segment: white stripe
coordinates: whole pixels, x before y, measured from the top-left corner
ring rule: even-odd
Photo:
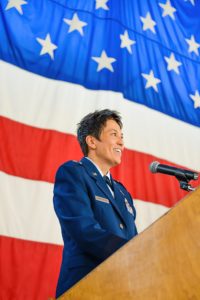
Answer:
[[[58,221],[54,212],[52,199],[53,191],[53,185],[45,182],[28,180],[8,175],[0,171],[1,209],[0,212],[0,234],[13,237],[41,242],[47,242],[51,243],[62,244],[62,240]]]
[[[138,230],[139,233],[146,229],[147,228],[154,222],[159,218],[165,214],[169,209],[170,208],[165,207],[165,206],[148,202],[149,203],[139,200],[134,200],[134,204],[136,209],[137,214],[136,215],[136,223]]]
[[[121,94],[113,92],[88,90],[81,86],[59,81],[52,80],[33,74],[1,61],[0,64],[0,97],[1,101],[0,110],[1,115],[26,124],[42,128],[54,129],[62,132],[76,134],[76,125],[84,115],[97,109],[108,108],[115,109],[121,112],[124,124],[125,144],[127,148],[150,154],[193,169],[200,170],[200,161],[199,157],[200,141],[200,128],[198,128],[177,120],[141,105],[123,99]]]
[[[53,184],[43,182],[24,179],[13,176],[0,172],[1,209],[0,212],[0,234],[3,235],[27,240],[57,244],[63,244],[61,234],[59,223],[54,211],[52,198],[53,196]],[[135,203],[137,210],[137,220],[138,230],[141,231],[151,224],[158,217],[168,209],[160,206],[162,205],[157,205],[137,200]]]

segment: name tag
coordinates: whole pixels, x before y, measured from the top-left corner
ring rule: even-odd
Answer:
[[[98,201],[103,202],[108,204],[111,202],[107,199],[99,196],[95,196],[95,199]]]

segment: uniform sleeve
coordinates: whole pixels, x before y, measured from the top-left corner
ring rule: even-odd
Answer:
[[[82,166],[76,165],[66,165],[61,166],[56,175],[54,190],[54,207],[60,222],[62,231],[64,238],[65,233],[71,236],[82,250],[91,255],[102,260],[106,258],[127,242],[127,240],[115,235],[102,228],[95,218],[92,209],[91,204],[83,178],[81,170]]]

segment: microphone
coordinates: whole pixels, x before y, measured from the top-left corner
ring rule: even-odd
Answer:
[[[174,167],[162,164],[156,161],[154,161],[150,164],[149,168],[152,173],[161,173],[174,176],[179,180],[186,180],[187,182],[190,180],[197,180],[199,175],[198,173],[188,170],[181,169]]]

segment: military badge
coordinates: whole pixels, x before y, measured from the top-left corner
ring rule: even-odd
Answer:
[[[125,203],[127,209],[130,214],[134,215],[133,210],[127,199],[126,198],[124,199]]]

